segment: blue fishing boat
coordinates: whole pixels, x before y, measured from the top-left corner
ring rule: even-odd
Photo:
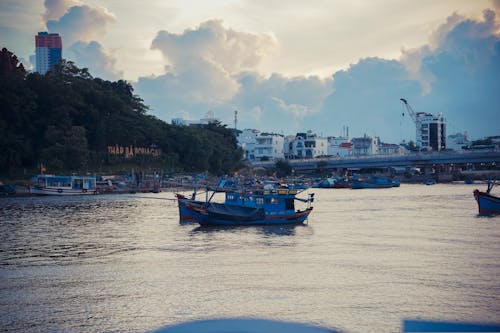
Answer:
[[[194,179],[193,186],[193,192],[191,195],[191,199],[182,194],[178,193],[175,194],[178,203],[179,215],[179,221],[182,222],[191,221],[195,221],[195,217],[193,213],[193,207],[199,207],[205,205],[205,201],[196,200],[197,194],[197,184],[200,177],[198,176]],[[222,179],[221,180],[216,187],[212,189],[213,194],[220,192],[234,191],[234,186],[236,185],[233,180]],[[210,190],[208,187],[206,190],[207,195]]]
[[[194,199],[190,199],[183,195],[177,192],[176,196],[178,204],[179,214],[179,221],[181,222],[190,221],[194,221],[195,217],[193,213],[193,208],[191,207],[199,207],[204,205],[206,203],[203,201],[199,201]]]
[[[479,215],[493,215],[500,214],[500,197],[495,196],[490,193],[493,187],[496,185],[496,181],[489,181],[488,186],[486,192],[482,192],[477,189],[473,191],[474,197],[478,204]]]
[[[317,188],[351,188],[351,184],[348,178],[335,178],[331,177],[333,178],[327,178],[319,183],[317,184]]]
[[[351,183],[351,188],[354,189],[371,189],[388,188],[395,187],[393,184],[392,180],[390,178],[373,176],[373,177],[368,178],[370,179],[364,181],[360,180],[353,180]]]
[[[193,214],[197,222],[202,226],[219,225],[257,225],[280,224],[300,224],[306,221],[313,208],[311,205],[314,199],[314,193],[309,194],[307,199],[297,198],[297,190],[291,189],[277,189],[269,191],[267,190],[254,191],[250,192],[246,191],[240,191],[226,192],[225,203],[215,203],[208,201],[202,206],[194,205],[188,202],[186,204]],[[295,201],[300,201],[307,204],[306,208],[302,210],[295,210]]]

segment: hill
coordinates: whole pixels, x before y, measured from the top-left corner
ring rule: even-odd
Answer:
[[[132,86],[124,80],[112,82],[93,77],[86,68],[80,69],[73,63],[65,60],[52,71],[44,75],[37,73],[27,73],[14,55],[5,48],[0,53],[0,152],[0,177],[14,177],[36,173],[42,165],[51,173],[74,172],[108,172],[112,170],[128,170],[132,167],[161,170],[167,172],[198,172],[207,171],[213,174],[230,173],[240,167],[242,152],[238,147],[233,131],[218,122],[196,128],[171,125],[149,114],[148,109],[140,97],[134,94]]]

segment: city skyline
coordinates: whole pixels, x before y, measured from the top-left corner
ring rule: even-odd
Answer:
[[[310,129],[326,136],[338,136],[344,126],[349,126],[352,136],[378,136],[385,142],[414,141],[414,125],[411,119],[402,115],[404,109],[399,100],[404,97],[417,112],[444,113],[448,126],[448,134],[467,131],[472,139],[499,134],[496,124],[500,119],[500,98],[498,93],[500,65],[499,1],[458,1],[422,2],[400,1],[364,2],[320,1],[304,4],[294,1],[284,4],[277,2],[218,1],[207,3],[194,1],[182,2],[153,1],[142,7],[128,1],[102,0],[75,1],[65,0],[33,1],[29,4],[8,0],[0,3],[2,39],[5,47],[16,54],[29,69],[29,57],[34,55],[34,37],[38,31],[61,33],[65,49],[63,58],[74,61],[80,67],[87,67],[94,76],[110,80],[127,79],[133,84],[135,91],[152,108],[150,113],[167,122],[173,118],[200,119],[210,109],[224,124],[233,125],[233,110],[238,110],[238,129],[254,128],[264,131],[291,133]]]

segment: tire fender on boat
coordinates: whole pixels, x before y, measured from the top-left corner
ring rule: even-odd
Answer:
[[[58,189],[57,191],[58,193],[62,193],[64,191],[62,189]]]
[[[87,189],[83,189],[82,192],[85,193],[87,192]]]

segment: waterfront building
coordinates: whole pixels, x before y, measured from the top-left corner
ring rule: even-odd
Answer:
[[[352,150],[354,156],[358,156],[373,155],[378,154],[378,148],[380,141],[378,137],[370,137],[365,134],[364,137],[354,138],[353,137],[351,141],[353,145]]]
[[[404,155],[406,149],[402,146],[397,144],[394,144],[384,143],[380,142],[377,148],[377,153],[380,155]]]
[[[36,71],[41,74],[45,74],[47,72],[54,69],[57,64],[61,62],[62,58],[62,41],[60,35],[56,33],[40,32],[35,36],[36,52]]]
[[[243,158],[251,161],[255,161],[255,148],[257,141],[257,137],[260,132],[255,129],[245,129],[239,133],[237,139],[238,145],[242,148],[243,152]]]
[[[208,111],[205,115],[205,117],[198,120],[189,120],[182,118],[172,118],[171,124],[175,125],[180,126],[200,126],[207,125],[211,123],[215,123],[220,121],[214,116],[214,111]]]
[[[445,119],[442,113],[438,115],[434,115],[429,113],[420,112],[416,114],[416,143],[418,147],[429,150],[438,151],[446,149],[446,126]]]
[[[468,147],[471,143],[468,138],[468,136],[467,132],[463,132],[465,133],[460,133],[452,134],[448,136],[447,137],[446,145],[447,149],[455,150],[456,151],[460,151],[464,149],[464,147]]]
[[[301,132],[296,134],[295,137],[287,137],[286,144],[286,149],[285,149],[287,158],[301,159],[306,158],[313,158],[321,156],[326,156],[328,153],[328,143],[327,138],[320,137],[314,133],[310,130],[305,133]]]
[[[335,156],[344,157],[352,155],[352,143],[349,137],[339,136],[341,137],[335,137],[327,137],[327,155],[331,156]]]
[[[259,133],[255,139],[256,141],[254,146],[253,153],[254,159],[259,161],[268,159],[269,160],[278,160],[284,158],[284,136],[280,134],[272,133]]]

